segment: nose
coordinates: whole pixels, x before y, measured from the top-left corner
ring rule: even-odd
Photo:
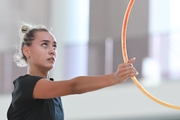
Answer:
[[[50,55],[55,55],[56,54],[56,50],[52,47],[50,47],[49,52]]]

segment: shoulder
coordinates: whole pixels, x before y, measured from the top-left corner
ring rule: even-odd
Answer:
[[[24,100],[24,99],[28,100],[32,100],[33,99],[32,95],[33,96],[32,94],[35,86],[38,81],[44,77],[34,76],[33,76],[26,74],[27,75],[20,76],[15,80],[14,80],[13,84],[14,82],[14,86],[13,97],[14,97],[19,100]]]
[[[20,76],[16,79],[15,79],[13,83],[15,86],[18,85],[27,85],[25,84],[29,85],[34,83],[34,84],[38,81],[44,77],[37,76],[33,76],[26,74],[27,75]]]

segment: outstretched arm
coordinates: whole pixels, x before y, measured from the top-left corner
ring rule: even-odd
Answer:
[[[130,62],[127,63],[123,63],[119,65],[116,72],[111,74],[99,76],[80,76],[69,80],[59,81],[51,81],[44,79],[39,80],[36,84],[34,90],[33,95],[35,99],[40,98],[46,99],[47,98],[52,98],[60,96],[63,96],[71,94],[79,94],[96,90],[106,87],[114,85],[118,83],[121,83],[128,79],[130,77],[138,75],[136,69],[133,67],[132,62],[133,64],[135,60],[134,58],[128,61]]]

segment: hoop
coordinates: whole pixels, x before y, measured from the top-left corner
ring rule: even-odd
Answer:
[[[122,27],[121,40],[122,53],[124,62],[126,63],[128,62],[128,58],[126,44],[126,34],[128,21],[131,10],[135,1],[136,0],[130,0],[125,13]],[[131,77],[131,78],[137,87],[148,97],[154,101],[164,106],[175,109],[180,110],[180,106],[173,105],[165,102],[158,99],[152,95],[147,91],[143,88],[143,87],[138,81],[136,78],[137,77]]]

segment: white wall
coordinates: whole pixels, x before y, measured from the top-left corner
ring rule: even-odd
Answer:
[[[3,120],[7,120],[7,116],[6,118],[7,114],[7,111],[11,101],[11,97],[8,93],[7,95],[0,95],[0,118]]]

